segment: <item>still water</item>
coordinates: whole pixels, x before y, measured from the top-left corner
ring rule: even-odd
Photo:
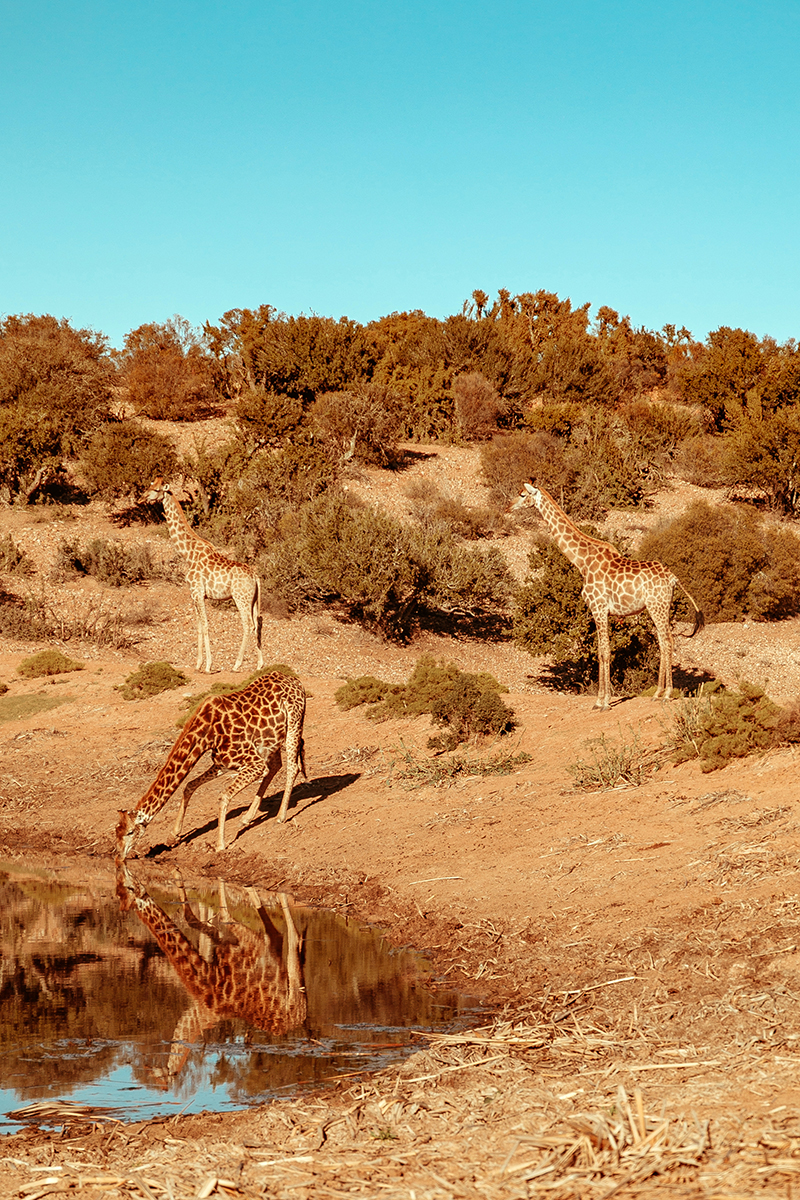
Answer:
[[[301,908],[279,893],[260,893],[221,881],[186,890],[178,877],[144,884],[133,869],[123,868],[107,891],[64,884],[42,872],[0,865],[0,1134],[21,1128],[15,1110],[46,1101],[95,1106],[110,1116],[130,1121],[184,1112],[233,1110],[327,1080],[378,1068],[414,1049],[413,1030],[456,1028],[476,1017],[475,1001],[451,991],[431,990],[431,968],[419,954],[390,947],[379,931],[332,912]]]

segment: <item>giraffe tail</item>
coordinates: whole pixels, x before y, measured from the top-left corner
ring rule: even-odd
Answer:
[[[257,648],[260,653],[261,650],[262,628],[261,601],[261,584],[260,577],[256,575],[256,585],[251,608],[251,613],[255,635]]]
[[[679,587],[694,609],[694,625],[692,630],[688,637],[693,637],[705,627],[705,619],[703,613],[694,599],[684,586],[678,580],[677,582]]]

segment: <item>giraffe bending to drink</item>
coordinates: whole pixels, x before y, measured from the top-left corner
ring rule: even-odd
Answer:
[[[120,810],[116,832],[118,861],[124,861],[143,829],[170,799],[204,753],[211,750],[212,764],[204,773],[186,784],[173,831],[174,842],[180,838],[186,809],[195,789],[226,771],[236,770],[237,774],[220,796],[216,851],[225,850],[224,828],[228,805],[233,797],[251,783],[261,780],[257,793],[242,822],[242,830],[255,819],[262,799],[271,781],[281,768],[281,747],[286,748],[286,778],[283,798],[277,817],[279,823],[285,820],[292,789],[299,772],[305,777],[303,729],[306,693],[298,679],[277,672],[257,679],[246,687],[231,693],[206,699],[187,722],[153,783],[133,811]]]
[[[655,698],[669,699],[672,692],[672,666],[673,644],[670,622],[670,608],[675,587],[680,588],[694,609],[694,627],[689,637],[693,636],[704,627],[704,616],[696,602],[672,572],[661,562],[632,560],[619,553],[612,545],[586,535],[577,528],[546,490],[529,481],[524,484],[521,494],[510,506],[509,512],[532,506],[538,509],[552,537],[566,558],[578,568],[584,580],[582,594],[596,625],[599,663],[599,686],[595,708],[608,709],[611,694],[610,665],[609,617],[625,617],[647,610],[654,624],[660,651],[659,675]]]
[[[211,673],[212,659],[205,599],[234,599],[242,623],[242,642],[233,670],[237,671],[241,668],[249,636],[253,635],[257,650],[257,670],[262,668],[260,601],[260,581],[251,568],[228,557],[192,530],[179,503],[162,477],[154,480],[144,498],[151,503],[161,502],[171,537],[187,564],[186,577],[197,619],[198,635],[197,670],[201,669],[205,650],[205,672]]]
[[[279,892],[277,897],[286,931],[283,935],[275,924],[279,914],[270,915],[255,888],[245,888],[245,894],[260,920],[261,930],[257,932],[240,921],[231,921],[223,880],[219,880],[219,911],[213,921],[204,921],[193,912],[179,875],[177,881],[185,922],[200,935],[198,948],[154,901],[129,870],[127,863],[117,863],[116,890],[122,912],[133,910],[153,936],[193,1001],[191,1007],[181,1016],[174,1030],[166,1069],[156,1068],[156,1083],[164,1089],[183,1069],[194,1045],[210,1029],[226,1018],[240,1018],[262,1031],[279,1036],[305,1027],[308,1011],[301,957],[301,942],[285,894]]]

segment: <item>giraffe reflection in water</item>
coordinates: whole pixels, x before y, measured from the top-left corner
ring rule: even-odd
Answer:
[[[257,1029],[278,1036],[305,1029],[308,1013],[302,961],[302,945],[285,894],[276,894],[286,928],[285,935],[279,931],[255,888],[243,889],[262,927],[257,931],[230,916],[224,882],[219,879],[219,911],[210,921],[195,915],[179,875],[175,877],[187,925],[200,934],[198,948],[149,895],[124,862],[118,862],[116,888],[122,912],[133,910],[148,928],[193,1000],[192,1007],[180,1018],[174,1030],[167,1068],[154,1069],[155,1082],[165,1089],[183,1069],[194,1045],[202,1040],[207,1031],[224,1020],[239,1017]]]

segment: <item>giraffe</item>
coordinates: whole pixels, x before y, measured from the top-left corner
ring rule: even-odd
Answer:
[[[305,1027],[308,1011],[301,959],[302,946],[285,893],[276,894],[286,927],[285,937],[279,931],[255,888],[243,889],[262,926],[258,933],[243,923],[230,920],[224,882],[218,879],[219,911],[213,922],[205,922],[193,912],[180,876],[176,871],[176,881],[186,923],[201,935],[198,949],[173,920],[155,903],[124,862],[117,862],[116,890],[122,912],[133,910],[152,934],[194,1002],[180,1018],[173,1033],[167,1067],[156,1072],[158,1082],[165,1088],[180,1072],[188,1059],[191,1045],[199,1041],[207,1030],[227,1018],[241,1018],[259,1030],[278,1036]]]
[[[225,850],[224,827],[228,804],[232,798],[250,783],[261,780],[257,793],[243,820],[241,828],[246,828],[255,818],[268,786],[281,767],[281,742],[285,743],[287,762],[285,788],[277,820],[283,823],[298,770],[305,777],[303,729],[305,706],[305,692],[299,679],[278,673],[271,673],[232,693],[207,698],[185,725],[157,776],[133,811],[120,810],[116,829],[117,847],[116,857],[121,861],[127,857],[142,830],[169,800],[203,754],[210,749],[213,763],[204,773],[186,784],[173,831],[173,842],[180,838],[186,809],[194,790],[228,770],[238,772],[220,796],[216,851]]]
[[[509,508],[509,512],[532,506],[538,509],[552,537],[566,558],[578,568],[584,580],[582,595],[596,624],[599,665],[599,682],[596,709],[608,709],[611,694],[608,617],[629,616],[647,610],[654,624],[660,651],[659,675],[655,698],[669,699],[672,692],[672,666],[673,644],[669,615],[675,586],[679,587],[694,608],[694,627],[689,637],[693,636],[704,627],[704,616],[696,602],[672,572],[660,562],[632,560],[621,554],[611,545],[582,533],[544,488],[538,487],[529,480]]]
[[[233,670],[240,671],[250,633],[254,637],[257,650],[257,670],[264,666],[261,646],[260,581],[249,566],[232,560],[192,530],[179,503],[162,477],[156,477],[143,498],[152,503],[161,502],[171,537],[187,565],[186,577],[197,619],[198,634],[197,671],[201,669],[205,649],[205,672],[213,670],[205,599],[233,599],[240,615],[242,626],[242,641]]]

